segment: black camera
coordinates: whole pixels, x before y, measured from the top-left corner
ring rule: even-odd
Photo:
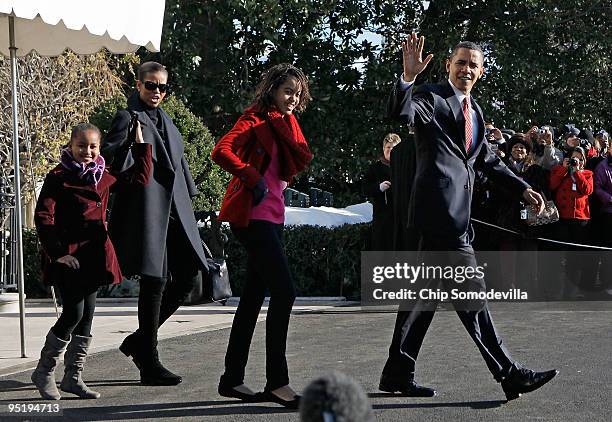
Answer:
[[[547,131],[547,127],[544,126],[539,128],[535,132],[539,135],[544,135]]]
[[[571,159],[570,157],[569,164],[570,166],[577,167],[579,164],[579,162],[577,158],[573,157]]]
[[[586,150],[589,150],[591,147],[591,145],[587,139],[582,139],[582,138],[578,141],[580,141],[580,145],[579,146]]]

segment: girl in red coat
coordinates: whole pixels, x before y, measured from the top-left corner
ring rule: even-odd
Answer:
[[[65,373],[60,386],[62,391],[73,393],[82,398],[98,398],[100,394],[89,389],[82,380],[81,376],[91,339],[91,327],[95,306],[97,289],[100,285],[120,283],[122,276],[114,249],[106,231],[106,211],[110,189],[118,180],[106,170],[104,159],[99,153],[101,135],[97,127],[88,123],[81,123],[72,129],[70,144],[61,154],[61,161],[46,177],[35,209],[35,222],[43,253],[43,279],[46,284],[54,284],[62,299],[62,314],[47,334],[39,362],[31,378],[43,398],[57,400],[61,397],[56,385],[54,371],[62,352],[66,350],[64,359]],[[123,189],[136,189],[147,184],[152,166],[151,145],[143,143],[139,124],[137,124],[135,144],[129,146],[137,158],[131,172],[127,173],[117,186]]]
[[[554,195],[554,201],[559,211],[560,220],[557,224],[558,230],[558,239],[567,242],[581,244],[590,244],[587,225],[590,218],[589,197],[593,192],[594,187],[593,180],[593,173],[589,170],[584,169],[587,157],[585,151],[581,147],[577,147],[572,150],[570,157],[566,157],[561,165],[557,165],[551,169],[550,182],[550,188]],[[583,264],[578,254],[568,254],[566,260],[566,267],[569,280],[577,283],[579,273]],[[564,296],[571,296],[575,287],[567,283]]]
[[[289,319],[295,296],[295,291],[282,242],[282,231],[284,223],[284,206],[283,191],[295,175],[304,169],[312,156],[293,111],[303,111],[310,98],[307,78],[301,70],[289,64],[279,64],[268,70],[257,88],[254,104],[248,107],[232,129],[220,139],[212,153],[212,159],[224,169],[233,175],[223,200],[219,220],[230,222],[232,231],[248,252],[246,281],[234,319],[225,360],[225,372],[221,378],[218,390],[220,395],[250,401],[272,401],[290,408],[298,408],[299,397],[289,385],[288,369],[285,353]],[[266,325],[266,385],[262,393],[256,394],[243,383],[251,340],[259,312],[264,300],[266,288],[270,294]]]

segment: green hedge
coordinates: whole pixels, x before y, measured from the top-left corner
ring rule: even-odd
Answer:
[[[364,249],[370,234],[370,224],[355,224],[331,228],[307,226],[285,226],[284,235],[285,248],[298,296],[345,296],[350,299],[358,299],[360,294],[360,252]],[[24,260],[26,293],[29,298],[50,297],[40,281],[40,259],[35,232],[27,229],[24,234]],[[224,226],[223,231],[228,237],[228,242],[225,247],[229,272],[234,295],[240,295],[244,283],[245,275],[246,255],[244,249],[234,237],[229,229]],[[202,229],[205,241],[210,235],[209,230]]]
[[[358,299],[360,295],[360,254],[370,236],[370,224],[365,224],[346,225],[332,228],[309,226],[286,226],[284,232],[285,250],[288,258],[290,269],[294,279],[298,296],[344,296],[350,299]],[[228,235],[229,241],[225,248],[232,287],[235,295],[240,295],[245,277],[246,254],[244,249],[227,228],[224,232]]]
[[[39,251],[39,247],[36,230],[32,229],[24,229],[22,234],[24,261],[23,259],[24,271],[25,292],[27,298],[43,298],[50,297],[50,290],[42,283],[41,260]]]

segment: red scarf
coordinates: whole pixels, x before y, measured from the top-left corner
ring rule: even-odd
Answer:
[[[304,170],[313,157],[296,118],[293,114],[284,115],[277,111],[269,111],[267,119],[272,130],[276,136],[281,171],[280,178],[285,181],[290,182],[295,175]]]
[[[275,136],[278,150],[280,167],[280,179],[290,183],[294,176],[304,170],[313,157],[296,118],[293,114],[284,115],[275,109],[265,111],[267,121],[271,130]],[[261,112],[261,109],[255,105],[248,108],[245,112]]]

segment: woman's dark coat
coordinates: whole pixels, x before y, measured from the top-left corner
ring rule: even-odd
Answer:
[[[34,219],[43,251],[43,281],[47,284],[52,284],[62,278],[73,277],[78,282],[90,282],[100,284],[120,283],[122,275],[113,245],[109,239],[106,227],[106,211],[111,188],[135,195],[142,191],[149,180],[152,166],[150,145],[145,144],[133,146],[135,161],[133,166],[118,179],[105,170],[98,185],[87,184],[60,164],[50,171],[45,180],[37,203]],[[55,262],[57,259],[66,255],[72,255],[79,261],[80,271],[71,270],[66,265]]]
[[[202,269],[208,269],[193,210],[191,198],[198,194],[196,187],[184,156],[184,147],[181,135],[171,119],[162,109],[158,109],[167,139],[163,140],[155,125],[145,111],[145,107],[136,92],[128,99],[128,109],[120,111],[116,114],[102,146],[102,153],[107,161],[112,164],[113,173],[120,174],[132,165],[134,159],[129,149],[121,148],[127,138],[131,112],[136,113],[141,125],[144,141],[152,144],[153,162],[153,173],[149,184],[138,194],[119,192],[114,196],[110,220],[110,232],[122,270],[127,275],[145,275],[153,277],[166,277],[164,256],[168,227],[172,206],[186,234]]]

